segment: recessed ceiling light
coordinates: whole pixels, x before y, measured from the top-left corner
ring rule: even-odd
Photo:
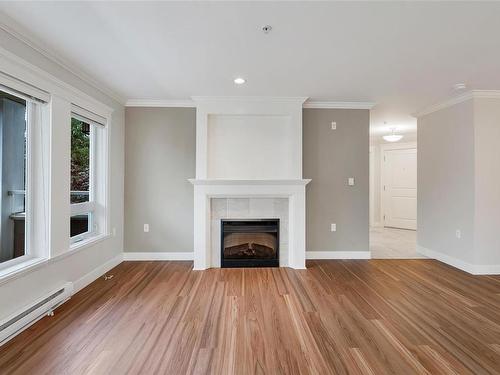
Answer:
[[[247,81],[243,78],[240,77],[236,78],[235,77],[234,82],[235,84],[240,85],[244,84]]]
[[[453,89],[459,91],[457,90],[462,90],[466,89],[466,84],[462,83],[456,83],[458,84],[453,85]]]

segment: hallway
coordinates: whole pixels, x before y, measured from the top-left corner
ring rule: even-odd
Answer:
[[[391,228],[370,227],[370,248],[372,259],[415,259],[426,258],[426,257],[416,252],[416,231]]]

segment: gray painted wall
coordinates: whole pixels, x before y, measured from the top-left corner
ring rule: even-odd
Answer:
[[[303,109],[303,178],[311,178],[312,182],[307,187],[306,203],[307,211],[306,221],[307,229],[306,235],[307,251],[369,251],[369,110],[328,109]],[[347,186],[348,177],[355,177],[355,186]],[[337,223],[337,232],[330,232],[330,223]],[[331,130],[331,121],[337,122],[337,130]]]
[[[124,252],[193,252],[193,187],[186,179],[195,177],[195,136],[196,112],[194,108],[129,108],[125,112],[125,225]],[[150,233],[144,233],[143,227],[145,223],[150,224]]]
[[[430,250],[439,252],[467,262],[474,262],[473,246],[474,242],[474,143],[473,100],[469,101],[429,114],[418,119],[418,191],[417,206],[418,224],[417,241],[418,245]],[[461,232],[461,239],[457,239],[455,233],[458,228]]]
[[[183,108],[126,108],[125,157],[125,252],[190,252],[193,248],[193,188],[187,180],[195,175],[195,109]],[[307,251],[368,251],[369,219],[369,159],[369,110],[305,109],[304,114],[303,148],[304,152],[303,169],[304,178],[313,178],[307,188]],[[356,185],[352,187],[347,186],[347,177],[355,177]],[[337,232],[330,232],[330,223],[337,223]],[[150,232],[145,234],[142,227],[146,223],[150,224]],[[337,121],[337,131],[331,131],[331,121]]]

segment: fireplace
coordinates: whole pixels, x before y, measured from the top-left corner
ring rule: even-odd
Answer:
[[[225,268],[230,267],[279,267],[279,219],[249,219],[241,220],[237,219],[233,220],[223,219],[221,222],[221,267]]]

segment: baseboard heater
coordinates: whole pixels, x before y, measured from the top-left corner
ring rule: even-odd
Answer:
[[[73,283],[67,283],[53,291],[44,295],[29,305],[18,311],[0,322],[0,345],[2,345],[15,336],[48,314],[49,314],[59,306],[70,298],[73,292]]]

